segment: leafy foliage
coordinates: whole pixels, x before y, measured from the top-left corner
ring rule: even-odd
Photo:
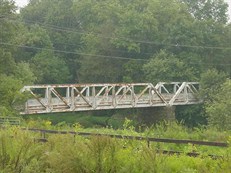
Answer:
[[[226,11],[227,13],[228,4],[225,3],[224,0],[215,0],[203,1],[199,1],[181,0],[184,2],[188,5],[189,10],[194,17],[200,20],[213,20],[217,22],[226,23],[227,21],[227,16]]]
[[[33,70],[35,74],[37,77],[37,83],[67,83],[71,77],[71,76],[64,60],[58,57],[55,57],[52,52],[47,51],[43,51],[43,52],[36,54],[36,56],[32,58],[32,64]]]
[[[205,101],[210,101],[210,98],[213,97],[214,93],[215,95],[219,89],[226,79],[227,76],[228,75],[223,72],[219,72],[215,69],[211,69],[201,74],[201,79],[200,84],[201,88],[200,92],[202,96],[203,98],[204,96]]]
[[[161,51],[161,52],[152,58],[149,63],[145,64],[144,67],[144,72],[146,77],[148,81],[153,83],[157,83],[160,81],[164,81],[168,82],[173,81],[190,81],[195,80],[195,76],[193,74],[193,69],[190,68],[185,65],[181,60],[177,59],[174,55],[166,53],[165,51]]]
[[[127,1],[115,0],[30,0],[29,4],[17,14],[13,0],[0,0],[0,116],[7,116],[17,114],[13,108],[14,104],[24,99],[19,91],[22,86],[35,83],[118,82],[148,82],[190,81],[201,80],[201,94],[206,102],[205,109],[207,114],[205,116],[202,106],[180,108],[176,110],[179,121],[184,118],[186,124],[191,127],[195,125],[200,127],[194,130],[188,129],[173,122],[165,122],[144,130],[141,135],[167,138],[173,137],[182,138],[225,140],[230,136],[230,132],[220,132],[216,130],[230,130],[231,118],[230,80],[225,79],[230,76],[230,61],[231,49],[227,48],[231,42],[231,25],[227,23],[227,4],[222,0],[193,1],[187,0],[131,0]],[[40,172],[90,172],[204,172],[230,172],[230,148],[225,151],[224,159],[213,160],[207,157],[191,158],[184,155],[176,156],[165,156],[157,153],[157,149],[164,147],[160,143],[147,148],[146,143],[123,140],[119,141],[114,139],[94,137],[88,139],[78,136],[74,137],[70,135],[48,137],[49,142],[45,144],[36,143],[33,138],[39,136],[23,132],[18,127],[5,130],[0,129],[0,172],[20,172],[27,173]],[[134,130],[135,128],[130,120],[125,120],[123,130],[103,129],[87,129],[94,132],[102,130],[106,133],[112,133],[140,135]],[[30,121],[30,126],[34,127],[53,128],[50,121]],[[207,151],[207,148],[190,146],[185,146],[182,151],[200,150]],[[215,129],[202,128],[198,125],[203,124],[207,115],[209,125]],[[65,123],[59,123],[57,129],[66,128]],[[75,124],[74,130],[83,130],[79,124]],[[172,146],[166,145],[167,149],[180,148],[176,145]],[[216,147],[210,150],[218,152]],[[94,122],[101,122],[96,117]]]
[[[230,130],[231,128],[231,102],[230,98],[231,94],[231,82],[230,80],[226,80],[226,82],[219,88],[219,92],[215,93],[212,97],[211,99],[211,103],[207,104],[206,109],[206,111],[208,115],[209,124],[218,128],[221,130]]]
[[[87,82],[91,83],[116,82],[152,82],[156,83],[160,81],[194,81],[202,79],[202,94],[208,101],[219,87],[217,83],[223,82],[225,74],[230,75],[230,59],[231,51],[228,47],[231,41],[230,35],[231,31],[231,25],[227,23],[227,4],[222,0],[196,1],[182,0],[178,1],[172,0],[131,0],[127,1],[115,0],[100,1],[90,0],[31,0],[27,6],[21,9],[20,14],[16,13],[16,8],[12,0],[0,0],[0,37],[1,41],[0,48],[0,63],[1,89],[0,93],[4,93],[2,108],[0,112],[12,113],[12,92],[19,98],[16,92],[16,87],[11,87],[14,81],[19,86],[36,83],[66,83]],[[188,109],[180,112],[180,118],[193,120],[191,113],[198,110],[199,120],[204,118],[203,109],[186,108]],[[4,91],[5,84],[9,84],[9,91]]]
[[[224,159],[213,159],[207,156],[206,152],[202,157],[198,157],[196,158],[187,156],[184,154],[178,155],[164,155],[156,151],[161,147],[153,144],[148,148],[146,142],[121,139],[116,139],[98,136],[94,136],[87,138],[79,136],[67,135],[48,135],[48,143],[38,143],[34,139],[39,137],[39,134],[35,134],[27,131],[23,131],[14,127],[15,128],[0,129],[0,164],[1,172],[6,173],[17,172],[15,173],[52,172],[58,173],[65,172],[84,172],[88,173],[95,172],[138,172],[136,173],[145,172],[215,172],[230,172],[230,148],[224,149]],[[182,132],[186,131],[179,126],[172,125],[171,132],[177,134],[172,130],[183,130]],[[187,152],[196,148],[189,145],[183,149]],[[163,132],[163,128],[168,129],[160,125],[157,130],[159,133]]]
[[[181,122],[187,126],[191,128],[194,127],[200,127],[202,125],[207,125],[207,117],[205,113],[204,106],[204,104],[198,104],[200,105],[196,105],[184,106],[176,107],[175,113],[176,115],[176,119],[180,122]]]

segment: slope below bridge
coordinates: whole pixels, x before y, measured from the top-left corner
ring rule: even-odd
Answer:
[[[44,113],[65,112],[82,111],[99,110],[116,109],[133,108],[156,107],[172,106],[183,105],[198,104],[202,102],[198,97],[199,83],[195,82],[177,82],[165,83],[161,82],[156,85],[149,83],[137,83],[109,84],[76,84],[54,85],[40,85],[26,86],[21,89],[21,92],[26,93],[24,92],[30,93],[31,98],[26,101],[24,111],[20,114],[37,114]]]

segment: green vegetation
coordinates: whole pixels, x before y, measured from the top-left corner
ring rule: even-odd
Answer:
[[[39,121],[37,122],[44,121],[50,121],[53,125],[62,124],[67,124],[71,125],[77,123],[82,124],[80,125],[86,128],[91,127],[107,127],[113,126],[113,128],[121,128],[124,120],[124,118],[118,118],[111,116],[113,117],[106,115],[102,115],[96,116],[98,115],[93,115],[85,113],[64,113],[66,114],[60,113],[56,113],[54,114],[34,115],[29,116],[27,115],[22,117],[26,120],[29,121]]]
[[[214,94],[210,103],[207,103],[206,110],[206,111],[208,115],[209,124],[212,126],[216,127],[219,129],[223,130],[227,130],[231,129],[231,124],[230,126],[231,120],[231,102],[230,98],[231,92],[231,80],[227,80],[219,89],[219,92]]]
[[[191,106],[176,107],[176,119],[183,124],[165,121],[151,126],[153,120],[147,118],[149,114],[145,116],[149,122],[149,127],[139,119],[139,115],[145,114],[149,110],[104,111],[91,113],[44,115],[24,117],[22,125],[27,127],[95,132],[156,137],[186,139],[205,140],[230,142],[231,118],[231,92],[230,88],[231,66],[231,25],[228,21],[227,10],[227,4],[222,0],[201,1],[197,0],[128,0],[30,0],[29,4],[17,12],[17,8],[12,0],[0,0],[0,116],[18,116],[18,111],[28,96],[19,92],[24,85],[37,84],[72,83],[147,82],[192,81],[200,81],[201,87],[199,97],[204,98],[204,104]],[[16,127],[0,129],[0,173],[23,172],[56,172],[148,172],[231,172],[230,162],[231,148],[222,149],[202,147],[156,144],[147,149],[146,143],[140,142],[93,137],[89,139],[78,136],[74,137],[70,135],[48,135],[48,143],[44,144],[33,142],[40,135],[23,131]],[[204,157],[192,158],[185,155],[175,156],[168,156],[156,153],[157,149],[174,149],[184,151],[196,150],[202,152]],[[214,160],[206,156],[211,152],[223,156],[223,159]],[[124,117],[133,117],[131,121]]]
[[[124,2],[119,0],[96,1],[90,0],[33,0],[16,14],[16,8],[12,0],[0,0],[0,26],[1,30],[0,37],[0,99],[0,116],[18,115],[16,109],[26,98],[18,92],[23,85],[34,84],[71,83],[138,82],[151,82],[156,83],[160,81],[201,81],[201,94],[205,99],[206,103],[212,103],[211,96],[218,92],[225,79],[230,77],[230,59],[231,51],[229,47],[231,40],[231,26],[228,22],[227,5],[223,0],[203,1],[194,1],[182,0],[178,1],[170,0],[146,0],[142,1],[134,0]],[[182,118],[189,127],[205,124],[208,111],[204,109],[207,105],[199,108],[188,107],[175,113],[181,122]],[[198,116],[190,116],[196,114]]]
[[[94,136],[87,138],[79,136],[54,134],[46,135],[48,143],[40,143],[34,140],[40,138],[40,134],[27,131],[23,131],[16,127],[0,129],[0,169],[2,173],[21,172],[25,173],[38,172],[66,172],[70,173],[79,172],[153,172],[204,172],[222,172],[227,173],[231,171],[230,163],[230,156],[231,152],[230,148],[221,148],[213,147],[172,144],[152,143],[148,148],[146,141],[140,141],[120,139],[116,139],[104,137]],[[119,134],[128,135],[143,135],[163,137],[176,137],[183,138],[187,136],[199,139],[209,139],[210,135],[217,135],[217,139],[212,140],[226,141],[229,133],[221,133],[211,130],[203,131],[188,131],[183,126],[176,124],[165,124],[159,125],[152,129],[148,129],[143,133],[138,133],[133,130],[133,126],[130,125],[131,121],[127,120],[124,124],[124,130],[115,131],[111,129],[100,129],[101,133]],[[185,153],[194,151],[201,153],[201,157],[190,157],[185,154],[177,155],[164,155],[156,151],[160,149],[175,150],[180,150]],[[222,156],[222,158],[212,159],[208,155],[211,154]],[[72,127],[77,131],[85,131],[79,125]],[[47,123],[47,128],[54,128]],[[92,129],[95,133],[100,132],[96,129]]]

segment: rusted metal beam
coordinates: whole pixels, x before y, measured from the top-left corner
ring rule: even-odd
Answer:
[[[161,138],[155,138],[151,137],[135,136],[122,135],[108,134],[104,134],[94,133],[84,132],[66,131],[49,130],[41,129],[35,129],[31,128],[27,129],[25,128],[22,130],[26,130],[36,132],[52,134],[71,134],[83,136],[96,136],[109,137],[121,139],[138,140],[142,140],[152,142],[170,143],[179,144],[186,144],[201,145],[206,146],[223,147],[227,147],[229,146],[228,143],[223,142],[205,141],[192,140],[184,139],[179,139]]]

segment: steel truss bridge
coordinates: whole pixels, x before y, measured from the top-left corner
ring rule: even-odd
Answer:
[[[133,108],[156,107],[184,105],[197,104],[202,102],[198,97],[199,83],[195,82],[177,82],[165,83],[161,82],[154,86],[154,85],[150,83],[108,84],[76,84],[54,85],[42,85],[24,86],[20,91],[24,93],[29,93],[30,97],[25,104],[25,110],[20,114],[38,114],[42,113],[65,112],[80,111],[101,110],[114,109]]]

